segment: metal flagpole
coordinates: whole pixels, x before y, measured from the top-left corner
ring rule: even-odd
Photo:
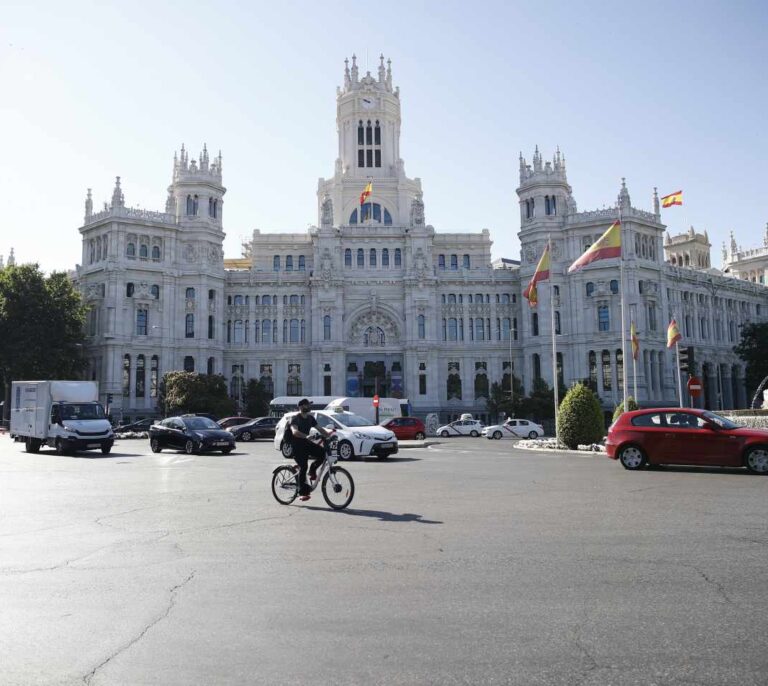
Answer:
[[[679,407],[683,407],[682,385],[681,378],[680,364],[679,347],[677,340],[675,344],[677,367],[678,393],[679,399]]]
[[[555,301],[553,277],[554,273],[551,266],[552,251],[551,248],[551,235],[548,239],[547,249],[549,250],[550,268],[550,303],[552,346],[553,384],[554,405],[555,433],[556,445],[559,440],[558,414],[559,402],[559,386],[558,381],[557,358],[556,332],[555,325]]]
[[[633,396],[636,404],[638,400],[637,393],[637,361],[635,357],[634,350],[634,341],[631,349],[633,350],[632,355],[633,381]],[[637,332],[635,329],[635,336],[637,336]]]
[[[622,400],[625,412],[627,408],[627,395],[628,377],[626,367],[626,317],[625,313],[626,307],[625,302],[624,263],[625,242],[624,239],[624,227],[622,219],[621,204],[621,200],[619,200],[618,207],[618,214],[620,226],[620,279],[621,301],[621,338],[622,360]]]

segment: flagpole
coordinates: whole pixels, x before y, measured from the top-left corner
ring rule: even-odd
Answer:
[[[622,401],[625,412],[627,409],[627,394],[628,378],[626,366],[626,316],[624,266],[624,256],[626,244],[624,240],[624,227],[622,217],[621,198],[618,203],[618,215],[620,227],[620,280],[621,302],[621,338],[622,360]]]
[[[634,341],[633,343],[632,365],[633,371],[633,396],[636,403],[638,402],[637,389],[637,361],[634,352]],[[634,334],[637,336],[637,333]],[[639,347],[638,350],[639,353]]]
[[[555,321],[555,301],[553,277],[555,273],[550,269],[550,303],[552,346],[553,384],[555,431],[556,444],[559,443],[558,409],[559,407],[559,390],[557,366],[557,351]],[[548,238],[548,247],[551,256],[551,234]]]
[[[680,365],[679,346],[677,341],[675,341],[675,345],[677,365],[677,372],[679,407],[683,407],[682,385],[681,378]]]

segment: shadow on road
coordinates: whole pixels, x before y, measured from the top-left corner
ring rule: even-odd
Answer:
[[[350,508],[342,510],[333,510],[322,507],[304,506],[305,509],[336,513],[345,515],[375,518],[381,521],[394,522],[412,522],[428,524],[443,524],[444,521],[424,519],[423,515],[412,513],[397,514],[385,511],[365,510],[361,510]]]
[[[676,465],[649,465],[645,471],[656,472],[669,472],[695,474],[717,474],[722,475],[724,474],[736,476],[752,476],[751,472],[743,468],[729,467],[716,467],[698,466]]]

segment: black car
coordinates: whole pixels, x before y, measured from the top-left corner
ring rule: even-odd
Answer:
[[[135,422],[119,426],[114,429],[114,433],[119,434],[129,432],[146,432],[156,420],[150,419],[142,419]]]
[[[228,428],[236,440],[245,441],[251,441],[257,438],[273,438],[275,435],[275,428],[281,417],[261,417],[252,420],[245,424]]]
[[[212,420],[206,417],[190,415],[171,417],[151,426],[149,431],[150,445],[153,452],[158,453],[164,448],[182,450],[188,454],[199,453],[207,451],[220,451],[224,454],[230,453],[235,447],[235,440],[231,433],[222,429]]]

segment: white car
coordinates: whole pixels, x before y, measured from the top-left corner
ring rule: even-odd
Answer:
[[[484,425],[478,420],[458,420],[440,427],[436,430],[436,434],[442,438],[457,436],[470,436],[475,437],[480,436]]]
[[[311,412],[320,426],[328,430],[335,429],[335,435],[338,440],[337,450],[340,459],[349,460],[361,457],[376,456],[380,459],[385,459],[398,452],[398,440],[393,432],[381,426],[372,424],[369,420],[349,412],[342,412],[317,410]],[[283,440],[286,425],[297,413],[290,413],[283,416],[275,428],[274,448],[282,453],[284,457],[291,458],[292,446]]]
[[[509,438],[513,439],[522,438],[529,438],[534,439],[544,435],[544,430],[542,426],[528,420],[511,418],[506,420],[503,424],[489,426],[483,430],[483,434],[489,439],[496,439]]]

